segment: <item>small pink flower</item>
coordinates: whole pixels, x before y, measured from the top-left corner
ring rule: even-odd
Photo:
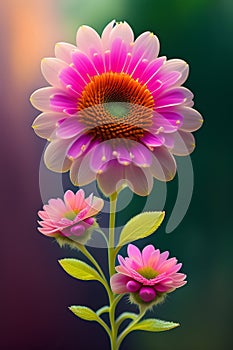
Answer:
[[[186,156],[194,150],[195,142],[192,132],[200,128],[202,124],[202,117],[193,107],[193,95],[190,90],[182,86],[188,76],[189,66],[184,60],[158,57],[160,44],[158,38],[150,32],[145,32],[135,39],[132,29],[126,22],[120,23],[112,21],[104,28],[101,38],[92,27],[82,26],[77,31],[77,46],[66,43],[58,43],[55,48],[55,58],[42,59],[42,73],[51,86],[38,89],[31,97],[32,104],[43,113],[36,118],[33,124],[36,133],[50,142],[45,153],[45,163],[48,168],[56,172],[65,172],[70,170],[71,181],[78,186],[83,186],[95,180],[107,197],[120,188],[123,180],[135,193],[143,196],[148,195],[152,189],[154,178],[164,181],[170,181],[176,174],[176,162],[174,156]]]
[[[132,301],[141,304],[147,303],[154,304],[160,302],[166,294],[172,292],[177,288],[182,286],[187,283],[185,282],[186,275],[178,272],[181,268],[182,264],[177,262],[177,258],[172,258],[168,259],[169,253],[166,251],[161,254],[159,249],[155,249],[153,245],[149,245],[144,248],[141,253],[139,249],[135,245],[129,244],[128,249],[128,257],[124,258],[119,255],[118,258],[120,265],[116,267],[117,274],[113,275],[110,280],[112,291],[117,294],[130,293]]]
[[[92,193],[86,200],[84,191],[81,189],[75,193],[69,190],[64,195],[64,201],[59,198],[49,200],[48,205],[43,205],[43,211],[39,211],[38,215],[43,220],[38,222],[42,226],[37,229],[43,234],[49,236],[53,236],[57,238],[62,237],[70,237],[68,238],[76,237],[85,238],[89,237],[90,231],[93,227],[95,220],[93,217],[103,208],[103,200],[100,198],[94,197]]]

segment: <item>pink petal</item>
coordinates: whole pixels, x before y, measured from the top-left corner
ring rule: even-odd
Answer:
[[[124,41],[124,42],[129,49],[130,45],[134,40],[134,34],[131,28],[127,22],[119,22],[121,23],[116,23],[116,24],[112,29],[109,34],[110,34],[109,37],[108,47],[109,49],[116,38],[119,38]]]
[[[77,48],[77,47],[71,44],[63,42],[60,42],[56,44],[55,49],[55,56],[59,59],[64,61],[69,64],[72,63],[72,52],[74,52]]]
[[[175,258],[171,258],[167,260],[161,263],[161,261],[158,265],[158,268],[160,273],[167,272],[169,273],[169,270],[170,268],[175,266],[177,262],[177,259]]]
[[[154,135],[151,133],[147,132],[141,140],[144,143],[148,146],[151,147],[156,147],[160,146],[165,143],[163,142],[165,141],[164,136],[157,134],[158,135]],[[155,126],[155,129],[159,129],[161,127],[162,123],[162,122],[155,121],[157,122],[157,126],[154,122]]]
[[[158,38],[152,33],[150,32],[145,32],[139,36],[135,41],[132,52],[132,57],[137,54],[137,51],[142,49],[143,51],[143,57],[141,58],[145,58],[149,60],[149,61],[156,58],[158,56],[159,50],[160,47]]]
[[[43,75],[48,82],[52,85],[56,87],[62,87],[61,80],[60,82],[59,76],[60,72],[64,69],[68,67],[68,64],[65,62],[59,59],[55,58],[44,58],[41,62],[41,70]]]
[[[183,87],[174,87],[167,90],[160,95],[159,96],[155,93],[154,99],[155,98],[156,99],[155,106],[156,110],[166,107],[176,106],[181,104],[186,105],[186,103],[188,103],[193,99],[193,95],[190,90],[187,89]]]
[[[103,49],[101,40],[97,32],[92,28],[88,26],[84,25],[78,29],[76,37],[77,46],[80,51],[82,51],[89,56],[90,54],[91,49],[95,49],[96,52],[101,53]]]
[[[88,147],[92,140],[92,136],[83,134],[76,139],[70,147],[67,153],[68,156],[74,159],[78,157],[84,153]]]
[[[164,57],[161,57],[154,59],[150,62],[140,78],[140,82],[141,81],[146,84],[147,84],[152,80],[157,80],[156,77],[157,73],[161,67],[165,64],[166,60],[166,57],[162,56]]]
[[[138,264],[142,266],[143,262],[142,259],[142,255],[140,251],[135,245],[131,244],[129,244],[127,250],[128,255],[130,259],[135,260]]]
[[[201,126],[203,122],[203,119],[200,113],[194,109],[193,109],[189,107],[180,107],[178,110],[179,113],[184,116],[183,123],[180,128],[181,130],[191,132],[199,129]]]
[[[71,86],[73,90],[74,91],[75,91],[77,95],[76,98],[78,97],[80,96],[82,91],[85,86],[90,80],[86,73],[86,75],[82,75],[72,67],[70,66],[67,68],[63,69],[59,75],[59,79],[62,81],[65,86]],[[76,99],[76,103],[77,103],[77,99]]]
[[[178,72],[181,74],[179,80],[177,80],[176,85],[182,85],[186,80],[188,76],[189,72],[189,68],[188,64],[184,61],[179,59],[171,59],[167,61],[163,67],[164,70],[160,70],[162,71],[158,72],[163,74],[166,72]],[[158,77],[159,79],[161,78],[159,77]]]
[[[68,93],[64,92],[60,92],[50,96],[50,101],[51,109],[57,112],[61,112],[66,113],[70,115],[78,113],[77,112],[77,98],[75,98]],[[63,116],[66,117],[66,115]]]
[[[116,24],[115,20],[112,20],[111,22],[107,24],[107,25],[104,29],[102,33],[101,40],[102,41],[103,49],[104,51],[110,48],[109,41],[110,35],[113,29],[115,22]]]
[[[72,56],[73,62],[78,72],[83,76],[87,76],[91,77],[99,73],[97,71],[95,67],[95,66],[91,60],[87,55],[82,52],[78,51],[77,51],[72,54]]]
[[[97,72],[97,74],[101,75],[101,74],[105,72],[105,67],[102,53],[98,52],[97,53],[95,49],[92,49],[90,53],[90,56],[94,66]]]
[[[130,152],[127,148],[125,144],[121,144],[116,146],[115,150],[117,153],[117,159],[119,163],[123,165],[127,165],[131,163],[132,160]]]
[[[92,201],[91,206],[88,211],[86,216],[93,216],[97,214],[97,213],[101,211],[104,205],[104,201],[100,198],[94,197],[93,199],[93,203]]]
[[[64,200],[66,205],[69,210],[74,210],[76,209],[75,205],[75,201],[76,197],[74,193],[70,190],[68,190],[64,195]]]
[[[83,190],[81,189],[77,191],[75,197],[75,208],[79,210],[83,209],[83,208],[85,205],[85,194]]]
[[[172,136],[174,140],[174,145],[171,151],[174,155],[181,156],[190,155],[188,154],[192,153],[195,147],[195,140],[192,134],[188,132],[178,131],[174,133],[173,132]]]
[[[118,190],[122,185],[124,181],[124,166],[120,165],[117,160],[110,160],[102,173],[97,174],[97,179],[98,185],[103,193],[107,196],[111,195],[113,193]]]
[[[86,153],[75,160],[73,162],[70,171],[70,178],[72,182],[75,186],[84,186],[90,183],[95,180],[96,176],[96,173],[91,170],[90,165],[90,157],[89,152],[87,155]]]
[[[160,257],[160,251],[161,250],[158,249],[154,250],[154,252],[152,252],[152,253],[149,260],[148,261],[148,265],[152,267],[152,268],[156,270]]]
[[[111,70],[114,72],[122,72],[124,66],[127,58],[127,49],[125,43],[123,42],[121,38],[116,38],[113,42],[111,48],[110,58],[110,62]]]
[[[48,168],[49,169],[56,172],[65,172],[69,170],[71,165],[71,161],[67,158],[67,152],[70,146],[73,141],[73,139],[67,140],[62,140],[58,139],[51,142],[46,149],[45,153],[44,154],[44,159],[45,163]]]
[[[154,149],[153,155],[154,155],[152,164],[150,168],[151,171],[153,176],[158,179],[162,181],[169,181],[173,179],[175,175],[176,171],[176,163],[174,158],[170,152],[164,147],[161,146]]]
[[[152,161],[152,152],[145,146],[139,143],[136,143],[138,144],[132,146],[130,149],[132,155],[133,163],[138,166],[141,167],[148,167],[151,165]]]
[[[33,106],[38,109],[42,111],[51,111],[51,109],[50,98],[56,94],[61,93],[62,90],[56,88],[50,87],[47,87],[36,90],[32,95],[31,94],[30,100]]]
[[[141,168],[137,166],[131,164],[127,166],[125,166],[125,176],[128,185],[132,191],[141,196],[146,196],[151,192],[153,185],[153,179],[151,175],[151,172],[147,169],[149,168]]]
[[[102,142],[94,148],[91,155],[90,166],[93,171],[97,173],[100,171],[102,171],[103,167],[109,162],[109,160],[113,159],[112,150],[112,146],[111,148],[110,142]]]
[[[38,227],[38,231],[47,236],[53,236],[57,234],[59,232],[57,228],[53,229],[49,229]]]
[[[150,266],[149,263],[150,259],[152,254],[154,253],[155,249],[153,245],[149,245],[145,247],[142,251],[142,257],[144,266]]]
[[[58,137],[64,139],[68,139],[78,135],[83,132],[86,128],[86,126],[80,123],[77,116],[73,117],[71,117],[67,118],[64,122],[62,122],[58,128],[56,133]]]
[[[57,126],[57,124],[60,120],[64,119],[64,114],[62,113],[50,112],[46,112],[41,114],[33,121],[32,127],[37,135],[43,138],[48,139],[55,137],[55,130]]]
[[[126,287],[126,285],[129,280],[129,278],[128,277],[118,273],[112,276],[110,280],[111,290],[112,288],[113,293],[120,294],[127,293],[128,291]]]
[[[183,122],[183,116],[175,110],[167,108],[167,109],[164,108],[159,111],[159,113],[155,113],[153,121],[153,129],[158,131],[161,130],[161,132],[166,133],[173,133],[177,130],[179,129]]]
[[[169,258],[169,252],[167,251],[164,252],[160,254],[159,264],[160,264],[164,261],[167,260],[168,256]]]

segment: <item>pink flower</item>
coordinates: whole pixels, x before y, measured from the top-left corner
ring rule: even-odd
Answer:
[[[50,199],[47,205],[43,205],[43,211],[39,211],[38,215],[43,220],[38,222],[42,226],[37,229],[43,234],[49,236],[53,236],[57,238],[66,237],[77,239],[81,242],[86,241],[94,227],[95,221],[94,216],[103,208],[103,200],[92,195],[90,195],[86,200],[84,192],[81,188],[76,194],[69,190],[64,195],[64,201],[61,199]]]
[[[168,259],[169,253],[168,251],[161,253],[159,249],[155,249],[153,245],[149,245],[144,248],[141,253],[139,249],[133,244],[129,244],[128,249],[128,257],[124,259],[119,254],[118,258],[120,265],[116,267],[117,274],[113,275],[110,282],[111,284],[112,291],[117,294],[130,293],[131,297],[131,300],[137,303],[152,303],[154,304],[161,301],[165,295],[186,284],[186,275],[178,272],[181,268],[182,264],[177,262],[177,258],[172,258]]]
[[[176,173],[176,163],[173,155],[184,156],[189,154],[194,150],[195,142],[191,132],[199,129],[202,123],[202,116],[193,108],[193,95],[187,88],[180,86],[186,81],[188,74],[188,64],[180,59],[167,60],[166,57],[158,57],[159,49],[159,40],[155,35],[149,32],[142,33],[135,41],[132,29],[126,22],[120,23],[113,21],[106,26],[101,37],[89,26],[81,26],[77,33],[77,46],[66,43],[58,43],[55,48],[56,58],[47,58],[42,61],[42,73],[51,86],[39,89],[31,97],[32,104],[43,113],[38,116],[33,124],[34,131],[41,137],[48,139],[50,143],[45,153],[45,162],[48,168],[56,172],[65,172],[70,170],[71,181],[76,185],[83,186],[97,179],[99,186],[107,196],[116,191],[122,185],[122,180],[138,195],[149,195],[153,185],[153,177],[163,181],[170,181]]]

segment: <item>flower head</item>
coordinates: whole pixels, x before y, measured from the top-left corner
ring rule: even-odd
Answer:
[[[186,275],[178,272],[181,268],[182,264],[177,262],[177,258],[172,258],[168,259],[169,253],[168,251],[161,253],[159,249],[155,249],[153,245],[149,245],[144,248],[141,253],[139,249],[135,245],[129,244],[128,249],[128,257],[124,258],[119,255],[118,258],[120,265],[116,267],[117,274],[113,275],[111,278],[111,287],[113,292],[117,294],[130,293],[131,299],[134,303],[141,304],[153,305],[163,300],[167,293],[169,293],[182,286],[187,283],[185,282]]]
[[[84,243],[88,240],[96,222],[94,216],[103,208],[103,200],[92,195],[85,199],[84,191],[80,188],[75,194],[69,190],[64,194],[64,201],[59,198],[49,200],[47,205],[43,205],[43,210],[38,212],[39,217],[43,220],[38,223],[42,226],[38,228],[41,233],[48,236],[52,236],[65,243],[65,241],[60,238],[67,238],[75,240],[81,243]]]
[[[97,179],[99,186],[106,195],[113,193],[121,186],[122,180],[138,195],[148,195],[152,189],[153,177],[165,181],[171,180],[176,172],[176,163],[173,155],[187,155],[193,151],[195,142],[191,132],[197,130],[202,124],[202,116],[193,109],[193,95],[187,88],[181,87],[188,75],[188,64],[180,59],[167,60],[166,57],[158,57],[159,49],[159,40],[155,35],[149,32],[142,33],[135,41],[132,29],[126,22],[120,23],[113,21],[105,27],[101,37],[91,27],[81,26],[77,32],[77,46],[66,43],[58,43],[55,48],[56,58],[47,58],[42,61],[42,73],[51,86],[37,90],[31,97],[32,104],[43,112],[34,120],[33,127],[38,135],[51,141],[45,153],[45,163],[49,169],[59,172],[70,171],[71,180],[76,185],[83,186]]]

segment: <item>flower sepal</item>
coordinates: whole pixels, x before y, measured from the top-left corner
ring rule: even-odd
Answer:
[[[153,295],[152,296],[149,290],[149,294],[145,289],[144,294],[144,298],[146,294],[149,297],[155,297],[150,301],[143,301],[143,300],[140,295],[139,292],[135,293],[130,293],[129,295],[129,299],[132,304],[136,304],[139,308],[141,313],[142,312],[151,309],[156,305],[161,303],[165,300],[167,293],[159,293],[157,292]]]
[[[73,235],[70,233],[70,229],[69,227],[69,231],[63,231],[62,234],[64,235],[58,234],[54,236],[54,237],[59,245],[61,247],[68,246],[72,249],[75,249],[80,250],[80,246],[84,245],[89,241],[91,237],[94,232],[99,230],[99,226],[96,220],[94,218],[94,223],[91,225],[86,225],[82,227],[84,227],[83,234],[77,235]],[[78,226],[82,226],[79,224],[75,225]]]

